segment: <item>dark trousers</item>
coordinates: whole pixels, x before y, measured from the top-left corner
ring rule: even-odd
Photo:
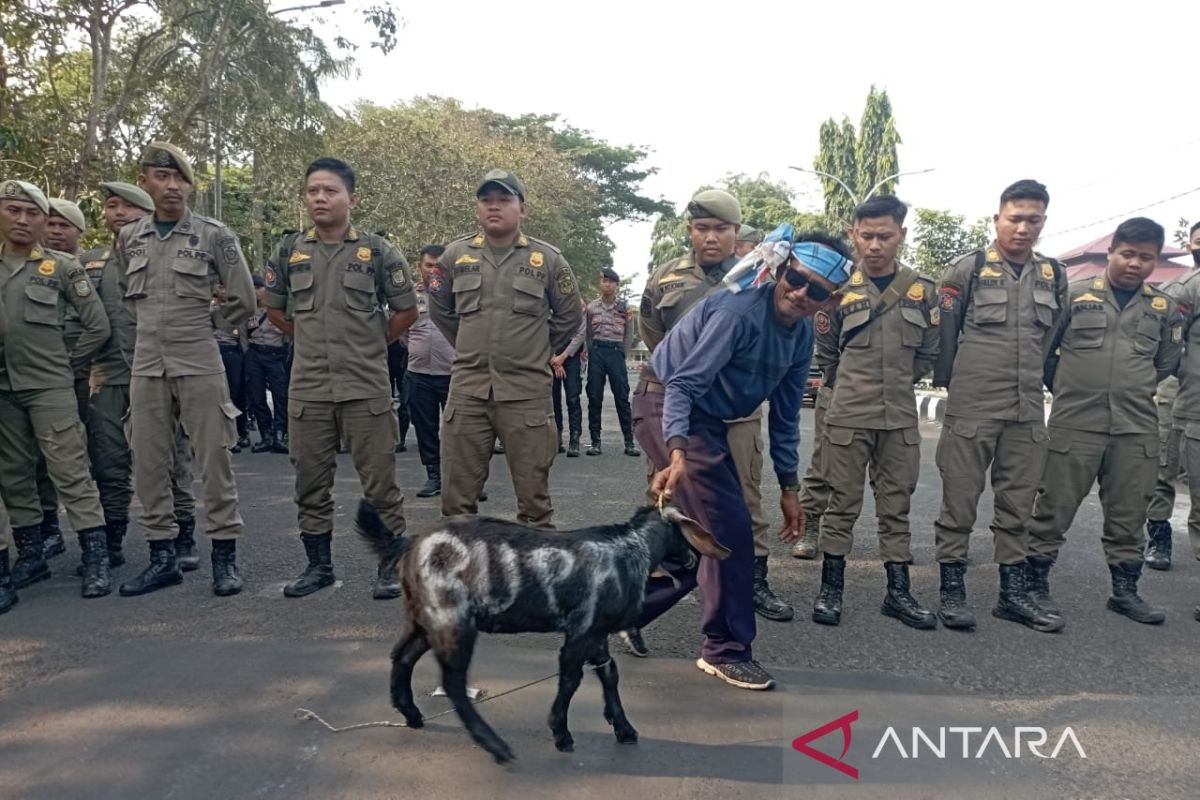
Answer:
[[[441,412],[446,405],[450,381],[450,375],[432,375],[413,372],[407,372],[410,389],[408,407],[417,439],[421,464],[427,467],[440,465],[440,427]]]
[[[671,608],[698,584],[701,588],[701,626],[705,637],[701,656],[711,664],[752,660],[751,646],[756,633],[753,593],[754,545],[751,519],[728,445],[725,423],[696,411],[690,421],[686,476],[676,487],[673,504],[712,533],[718,541],[732,552],[723,562],[701,557],[697,574],[686,577],[678,588],[666,577],[647,580],[643,610],[637,626],[644,627]],[[663,394],[643,391],[633,396],[634,434],[657,471],[665,468],[671,459],[662,432]]]
[[[277,433],[282,436],[287,433],[287,416],[288,390],[290,377],[287,367],[288,348],[251,344],[246,354],[245,365],[245,388],[248,410],[254,416],[260,436],[265,439]],[[267,391],[270,391],[273,409],[267,403]]]
[[[602,410],[605,380],[607,379],[613,395],[624,440],[628,443],[633,439],[632,432],[628,377],[623,346],[619,343],[593,341],[589,357],[587,384],[589,431],[592,442],[600,442]]]
[[[236,422],[237,434],[239,438],[246,437],[247,429],[245,381],[245,355],[240,345],[220,343],[219,350],[224,367],[231,401],[240,412]]]
[[[404,445],[411,422],[409,406],[410,388],[407,376],[408,349],[402,341],[398,340],[388,346],[388,361],[389,377],[393,396],[398,402],[397,413],[399,432],[399,443]]]
[[[566,359],[563,365],[566,377],[563,379],[555,378],[553,384],[553,402],[555,421],[561,438],[563,431],[562,395],[565,391],[568,416],[569,434],[572,438],[580,437],[582,432],[582,414],[580,398],[582,390],[582,357],[577,354]]]

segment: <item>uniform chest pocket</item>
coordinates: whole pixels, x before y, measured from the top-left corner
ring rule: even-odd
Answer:
[[[205,262],[193,259],[177,258],[172,260],[171,267],[174,277],[174,287],[176,295],[180,297],[206,300],[210,300],[212,296],[213,282],[209,274],[209,265]]]
[[[477,273],[465,273],[455,277],[452,286],[456,314],[463,315],[478,312],[481,307],[481,294],[482,276]]]
[[[51,287],[31,284],[25,287],[25,298],[24,319],[28,323],[61,327],[61,321],[59,311],[59,291]]]
[[[1087,312],[1074,314],[1071,319],[1069,344],[1072,348],[1081,349],[1087,349],[1098,348],[1102,346],[1107,328],[1107,316],[1102,312]]]
[[[311,312],[315,307],[314,277],[311,269],[289,271],[288,279],[289,287],[294,298],[293,311],[298,312]]]
[[[1150,355],[1157,351],[1161,337],[1161,325],[1158,318],[1147,314],[1139,320],[1134,337],[1133,346],[1134,352],[1140,355]]]
[[[544,301],[545,295],[545,287],[540,281],[526,276],[517,276],[513,283],[513,312],[536,316],[541,315],[547,306]]]
[[[145,289],[149,259],[145,255],[129,259],[126,269],[124,298],[135,299],[146,297]]]
[[[899,310],[903,321],[901,328],[901,337],[902,345],[907,348],[916,348],[922,344],[925,329],[928,325],[922,309],[916,306],[902,305]]]
[[[972,300],[973,322],[979,325],[1001,324],[1007,322],[1008,292],[1002,288],[980,288],[975,290]]]
[[[868,327],[861,329],[869,323],[871,311],[870,306],[864,306],[843,315],[842,320],[842,340],[846,341],[845,348],[850,349],[858,349],[867,348],[871,341],[871,331]],[[852,338],[847,339],[852,333]]]
[[[378,306],[376,295],[376,281],[374,275],[350,270],[344,272],[342,281],[346,305],[351,309],[357,311],[370,312],[376,310]]]
[[[1036,320],[1039,326],[1048,329],[1053,327],[1055,314],[1059,307],[1055,294],[1049,290],[1035,288],[1033,292]]]

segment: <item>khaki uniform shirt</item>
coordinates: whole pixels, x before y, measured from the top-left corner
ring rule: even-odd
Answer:
[[[941,324],[940,350],[934,369],[934,384],[949,387],[947,415],[958,417],[1024,422],[1044,420],[1043,368],[1052,336],[1066,301],[1067,284],[1055,262],[1035,252],[1018,275],[993,244],[985,250],[984,263],[976,270],[974,252],[961,257],[945,274],[940,294]]]
[[[607,305],[600,299],[593,300],[586,308],[587,322],[587,338],[588,347],[594,341],[620,342],[627,352],[631,349],[633,340],[633,326],[632,315],[623,299],[615,298],[611,305]]]
[[[1157,383],[1177,369],[1181,353],[1182,323],[1177,304],[1164,293],[1147,284],[1120,310],[1105,275],[1071,282],[1067,307],[1059,323],[1046,364],[1046,383],[1055,392],[1049,425],[1070,429],[1111,434],[1157,434],[1158,416],[1154,397]]]
[[[315,227],[296,239],[290,254],[281,251],[269,263],[265,278],[267,308],[287,309],[289,293],[293,297],[294,351],[289,397],[315,402],[337,402],[391,398],[387,361],[387,316],[385,307],[400,311],[414,307],[415,299],[409,268],[401,252],[385,240],[362,233],[351,227],[341,243],[327,246],[319,241]]]
[[[916,426],[919,421],[913,384],[932,370],[939,343],[939,314],[934,280],[920,274],[896,303],[871,321],[871,313],[883,294],[863,272],[855,269],[845,289],[841,305],[828,312],[819,312],[814,321],[817,337],[815,361],[832,383],[832,397],[824,419],[827,424],[875,430],[895,430]],[[842,350],[842,340],[855,329],[859,329]]]
[[[136,322],[124,303],[112,247],[104,247],[85,252],[80,259],[108,316],[111,332],[109,337],[92,358],[89,383],[93,387],[129,384],[136,338]]]
[[[1200,325],[1195,324],[1200,314],[1200,269],[1191,272],[1185,277],[1164,286],[1163,290],[1178,303],[1183,322],[1183,356],[1178,370],[1179,386],[1173,410],[1175,420],[1200,420]]]
[[[0,300],[6,327],[0,345],[0,390],[15,391],[72,387],[74,382],[73,365],[87,361],[109,336],[109,322],[84,269],[75,258],[59,252],[35,247],[16,272],[0,261]],[[63,337],[64,320],[67,308],[72,308],[78,313],[82,329],[74,349],[68,353]]]
[[[430,281],[430,313],[435,323],[456,349],[449,394],[502,401],[549,397],[554,377],[548,361],[565,348],[578,328],[582,313],[582,303],[574,274],[559,250],[546,242],[520,234],[510,252],[500,258],[490,250],[482,233],[452,241],[439,260],[439,274]]]
[[[705,269],[696,263],[693,254],[668,261],[654,270],[647,281],[641,302],[639,320],[639,332],[651,353],[677,321],[693,306],[715,289],[720,287],[727,272],[741,259],[733,254],[719,265]]]
[[[119,233],[114,255],[123,294],[138,325],[132,372],[137,377],[172,377],[222,374],[224,370],[212,328],[234,329],[248,318],[256,306],[252,279],[235,234],[219,221],[187,211],[167,236],[159,237],[151,214],[125,226]],[[225,285],[228,299],[220,306],[212,306],[214,287],[219,282]]]

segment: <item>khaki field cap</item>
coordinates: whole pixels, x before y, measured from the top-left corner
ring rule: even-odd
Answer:
[[[86,231],[86,222],[80,207],[73,202],[63,199],[55,198],[49,200],[50,212],[50,216],[58,216],[64,218],[81,232]]]
[[[141,160],[141,166],[146,167],[171,168],[177,170],[189,184],[195,186],[194,173],[191,163],[179,148],[171,144],[162,142],[151,142],[146,149]]]
[[[483,178],[477,189],[477,197],[483,193],[489,184],[495,184],[511,194],[515,195],[523,202],[525,198],[525,191],[522,184],[515,174],[506,170],[495,169],[488,172]]]
[[[102,182],[100,185],[103,196],[107,199],[115,196],[120,197],[135,206],[151,212],[155,209],[154,203],[149,194],[139,187],[129,183],[115,182]]]
[[[714,218],[730,224],[742,224],[742,211],[739,201],[731,194],[722,190],[711,189],[702,191],[696,194],[689,203],[687,209],[688,216],[692,219],[705,218]]]
[[[38,187],[28,182],[16,180],[8,180],[0,184],[0,199],[13,199],[34,204],[44,213],[48,215],[50,208],[46,196]]]

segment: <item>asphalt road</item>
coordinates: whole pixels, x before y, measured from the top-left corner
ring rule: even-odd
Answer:
[[[555,754],[542,727],[554,682],[532,687],[522,702],[496,701],[486,713],[530,759],[515,771],[498,769],[467,741],[454,717],[445,718],[415,749],[398,749],[389,731],[365,731],[334,736],[291,720],[293,707],[317,702],[335,724],[396,717],[386,700],[386,657],[397,630],[398,606],[369,599],[374,566],[348,527],[359,493],[350,459],[339,457],[334,558],[340,584],[302,601],[285,600],[279,589],[304,565],[291,496],[292,470],[285,455],[235,455],[246,530],[238,549],[247,591],[229,600],[211,596],[207,560],[178,587],[140,598],[80,599],[73,571],[78,547],[54,562],[55,578],[23,591],[18,607],[0,619],[0,797],[383,797],[560,796],[566,787],[579,796],[609,797],[619,791],[693,797],[925,797],[1200,797],[1195,755],[1200,727],[1200,624],[1191,618],[1200,596],[1200,565],[1190,557],[1185,533],[1186,491],[1176,510],[1176,567],[1143,577],[1143,595],[1169,612],[1165,626],[1141,626],[1104,609],[1109,579],[1099,542],[1100,510],[1094,494],[1080,510],[1052,579],[1068,623],[1061,635],[1043,635],[989,616],[998,585],[987,531],[991,496],[985,497],[973,540],[967,594],[979,620],[977,632],[913,631],[878,613],[885,578],[877,557],[869,499],[848,566],[843,625],[822,628],[807,619],[819,580],[819,563],[794,560],[775,542],[770,575],[773,586],[799,612],[793,623],[760,622],[755,656],[781,677],[781,692],[754,695],[723,687],[691,667],[699,645],[697,605],[689,598],[645,633],[654,659],[620,658],[627,709],[644,733],[634,768],[604,730],[593,680],[586,680],[572,718],[580,743],[578,759]],[[608,410],[604,456],[557,460],[551,478],[557,525],[563,529],[630,516],[644,495],[645,462],[622,455],[615,416]],[[995,746],[981,760],[870,758],[886,727],[925,729],[967,724],[1000,727],[1011,746],[1013,725],[1048,727],[1054,734],[1071,725],[1088,758],[997,758]],[[473,679],[491,693],[554,672],[555,636],[490,637],[474,664]],[[933,455],[938,428],[923,427],[922,478],[913,504],[914,593],[931,607],[937,604],[932,525],[941,495]],[[853,709],[862,713],[847,760],[860,762],[857,782],[786,748],[791,739]],[[413,446],[397,460],[411,526],[434,522],[439,501],[413,498],[425,475]],[[515,505],[504,457],[495,457],[485,513],[514,516]],[[131,563],[116,574],[122,580],[144,565],[145,551],[135,532],[126,543]],[[773,478],[765,488],[768,514],[780,521]],[[808,458],[812,412],[804,411],[803,460]],[[436,685],[432,663],[423,663],[417,675]],[[836,731],[823,749],[838,756]]]

